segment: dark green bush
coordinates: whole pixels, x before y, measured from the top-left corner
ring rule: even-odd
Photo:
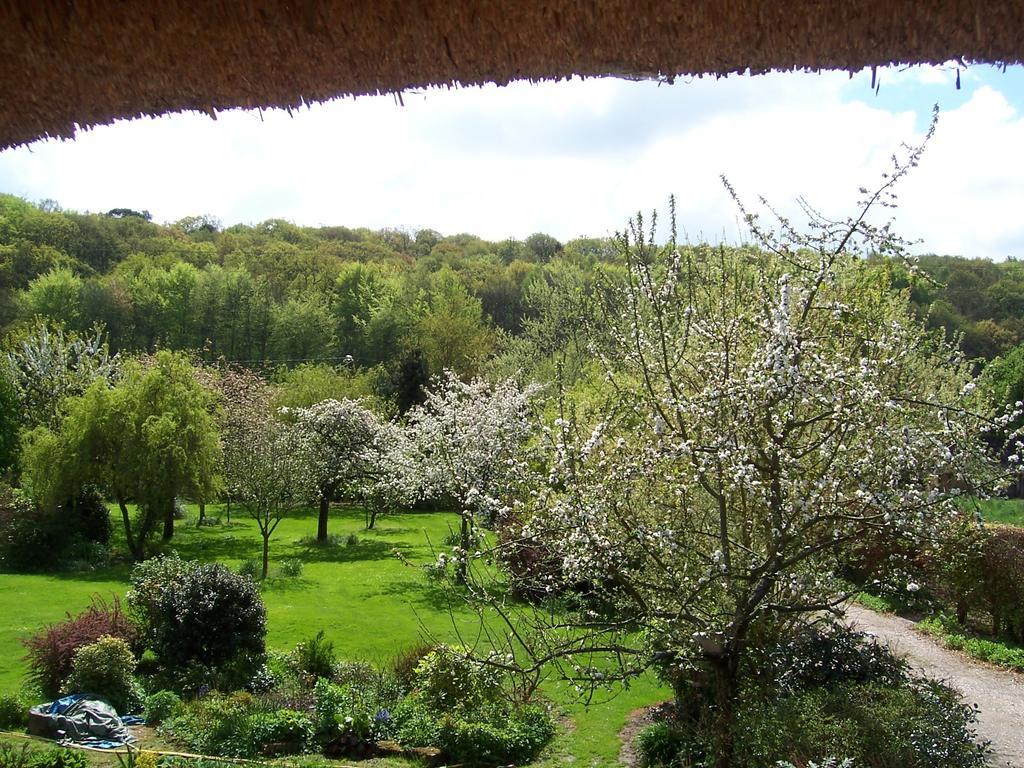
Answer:
[[[113,529],[107,508],[97,493],[91,490],[84,491],[78,498],[61,505],[55,510],[44,510],[34,504],[19,491],[0,484],[0,569],[10,572],[34,572],[58,570],[82,570],[104,564],[107,559],[107,546]]]
[[[73,525],[76,533],[85,541],[105,545],[109,543],[113,530],[113,524],[107,507],[100,493],[96,489],[86,488],[76,499],[65,505],[68,517],[74,521]]]
[[[182,707],[182,700],[177,694],[169,690],[161,690],[150,695],[145,699],[144,712],[147,725],[155,726],[178,714]]]
[[[146,637],[172,682],[182,690],[205,685],[230,688],[245,686],[262,664],[265,652],[266,616],[259,590],[252,580],[234,573],[224,566],[216,563],[195,565],[165,557],[155,566],[139,565],[132,574],[133,588],[128,598],[133,608],[145,623]]]
[[[899,687],[887,687],[876,684],[841,683],[830,688],[818,688],[778,700],[760,699],[745,702],[741,705],[736,730],[736,768],[760,768],[784,759],[800,764],[829,755],[841,755],[853,758],[856,764],[881,768],[979,768],[985,764],[985,750],[974,742],[972,725],[976,720],[976,712],[961,703],[957,694],[939,683],[928,680],[917,680]]]
[[[908,665],[892,653],[889,649],[864,633],[855,631],[842,624],[834,622],[828,624],[805,628],[788,641],[772,648],[764,654],[752,656],[748,677],[752,680],[758,679],[771,690],[780,687],[788,691],[794,691],[846,682],[873,682],[890,686],[900,685],[906,678]]]
[[[21,491],[0,483],[0,569],[9,572],[35,572],[55,569],[59,564],[60,555],[69,537],[57,516],[45,512],[32,503]]]
[[[681,768],[689,763],[684,759],[692,754],[694,747],[692,736],[666,722],[655,722],[640,731],[636,738],[636,747],[642,766],[664,766],[668,768]]]
[[[63,693],[92,693],[106,698],[121,715],[136,711],[142,703],[143,692],[134,676],[137,663],[129,645],[121,638],[106,636],[77,650],[73,659],[71,672],[63,687]]]
[[[136,564],[131,571],[130,578],[131,587],[126,596],[127,605],[142,627],[151,635],[153,623],[153,614],[157,611],[165,593],[174,584],[199,567],[199,562],[182,560],[175,552],[169,555],[155,557]]]

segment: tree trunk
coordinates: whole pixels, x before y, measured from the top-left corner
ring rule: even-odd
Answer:
[[[119,497],[117,501],[121,513],[126,536],[127,545],[134,559],[140,561],[144,559],[144,542],[137,542],[133,536],[132,531],[130,515],[125,502]]]
[[[265,581],[268,576],[269,556],[269,533],[265,533],[263,536],[262,569],[262,574],[261,579]]]
[[[458,584],[465,585],[468,583],[468,553],[470,546],[470,526],[468,516],[463,513],[461,523],[461,547],[463,551],[458,567],[456,579]]]
[[[968,603],[966,599],[961,598],[957,603],[956,612],[957,621],[961,626],[966,625],[968,614]]]
[[[317,542],[326,542],[328,538],[328,523],[330,503],[329,496],[325,493],[321,493],[319,501],[319,511],[317,537]]]
[[[164,515],[162,539],[166,541],[172,539],[174,532],[174,522],[175,504],[173,498],[166,506]]]
[[[205,521],[206,517],[205,508],[205,501],[201,499],[199,502],[199,515],[198,522],[201,526]]]
[[[378,512],[376,507],[371,506],[368,511],[368,518],[366,527],[369,531],[374,528]]]
[[[739,675],[738,677],[739,660],[735,653],[727,653],[722,656],[712,660],[715,689],[715,706],[713,727],[715,768],[731,768],[734,748],[735,712],[738,695]]]

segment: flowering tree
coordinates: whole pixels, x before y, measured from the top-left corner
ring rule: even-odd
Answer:
[[[561,417],[547,434],[550,464],[545,490],[536,496],[526,533],[561,555],[563,580],[590,585],[590,598],[576,614],[537,610],[530,633],[521,621],[510,621],[506,636],[523,645],[537,665],[554,663],[581,686],[628,678],[652,666],[660,668],[680,695],[710,703],[702,712],[719,767],[729,766],[741,666],[753,645],[783,636],[795,623],[836,608],[845,597],[836,575],[859,542],[880,533],[922,545],[958,512],[957,497],[992,480],[994,470],[980,436],[997,423],[974,392],[970,368],[939,334],[927,332],[898,295],[855,252],[901,253],[901,242],[866,221],[869,208],[890,201],[891,186],[920,156],[917,148],[875,192],[866,194],[860,214],[844,222],[831,222],[808,208],[812,235],[801,234],[781,217],[777,235],[744,212],[761,248],[676,247],[663,247],[636,221],[619,242],[628,269],[622,286],[608,286],[603,298],[608,346],[594,349],[605,367],[614,402],[592,430]]]
[[[359,496],[366,508],[366,527],[372,530],[378,517],[398,508],[411,506],[419,498],[423,484],[410,437],[402,426],[393,421],[377,423],[373,442],[369,449],[372,468],[361,480],[358,485]]]
[[[248,442],[252,434],[271,414],[272,393],[265,380],[251,370],[238,367],[225,367],[219,370],[206,367],[197,367],[197,374],[206,386],[217,394],[220,407],[218,411],[223,468],[227,518],[230,523],[231,503],[239,495],[232,481],[243,474],[248,454]],[[200,499],[200,520],[205,518],[205,499]]]
[[[295,410],[296,426],[303,433],[311,449],[319,498],[319,510],[317,540],[326,542],[328,535],[329,502],[341,492],[363,497],[362,488],[372,481],[379,465],[378,434],[381,426],[377,417],[357,401],[345,398],[341,400],[328,399],[309,407]]]
[[[230,457],[225,466],[229,486],[245,511],[258,525],[262,538],[262,578],[267,578],[269,562],[269,541],[283,517],[290,511],[309,502],[317,494],[313,456],[306,436],[292,425],[281,422],[268,415],[261,418],[254,415],[245,424],[240,426],[229,452]]]
[[[523,388],[510,378],[492,385],[482,378],[465,383],[449,371],[429,391],[423,405],[414,407],[407,413],[413,463],[417,468],[421,496],[458,507],[461,515],[460,545],[455,551],[460,582],[466,580],[469,552],[475,536],[474,525],[478,517],[493,521],[508,510],[508,489],[517,482],[523,471],[523,448],[533,432],[534,419],[530,417],[530,399],[537,390],[533,385]]]
[[[97,378],[109,383],[117,379],[121,362],[118,355],[111,356],[102,331],[99,327],[84,336],[66,332],[60,328],[52,329],[45,321],[38,320],[27,335],[6,355],[6,361],[21,404],[22,413],[29,427],[42,426],[56,427],[60,419],[60,404],[65,397],[81,395]]]

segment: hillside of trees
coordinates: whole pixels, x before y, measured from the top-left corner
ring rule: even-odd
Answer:
[[[301,227],[281,219],[225,227],[211,216],[193,216],[165,226],[151,221],[148,212],[121,208],[100,215],[66,211],[51,201],[35,204],[13,196],[0,194],[0,327],[10,343],[38,315],[75,332],[103,325],[112,351],[140,352],[163,348],[196,350],[206,360],[225,359],[265,370],[317,361],[374,371],[380,381],[450,369],[468,377],[486,366],[531,367],[569,347],[598,274],[613,279],[623,271],[616,242],[605,238],[581,238],[563,243],[542,232],[521,240],[491,242],[469,234],[443,236],[429,228],[414,232],[341,227]],[[931,325],[959,335],[967,356],[987,361],[1018,345],[1024,337],[1024,263],[925,255],[919,259],[920,275],[911,275],[902,265],[878,260],[895,285],[909,289],[915,306]]]

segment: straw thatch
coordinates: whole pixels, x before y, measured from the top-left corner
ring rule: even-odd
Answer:
[[[568,76],[722,74],[748,70],[835,68],[853,70],[890,63],[939,63],[958,57],[976,61],[1014,63],[1024,58],[1024,0],[919,0],[690,0],[215,0],[0,0],[0,148],[46,136],[71,137],[76,129],[127,117],[190,109],[209,112],[234,107],[292,107],[340,96],[386,92],[430,85],[504,83],[516,79],[548,79]]]

